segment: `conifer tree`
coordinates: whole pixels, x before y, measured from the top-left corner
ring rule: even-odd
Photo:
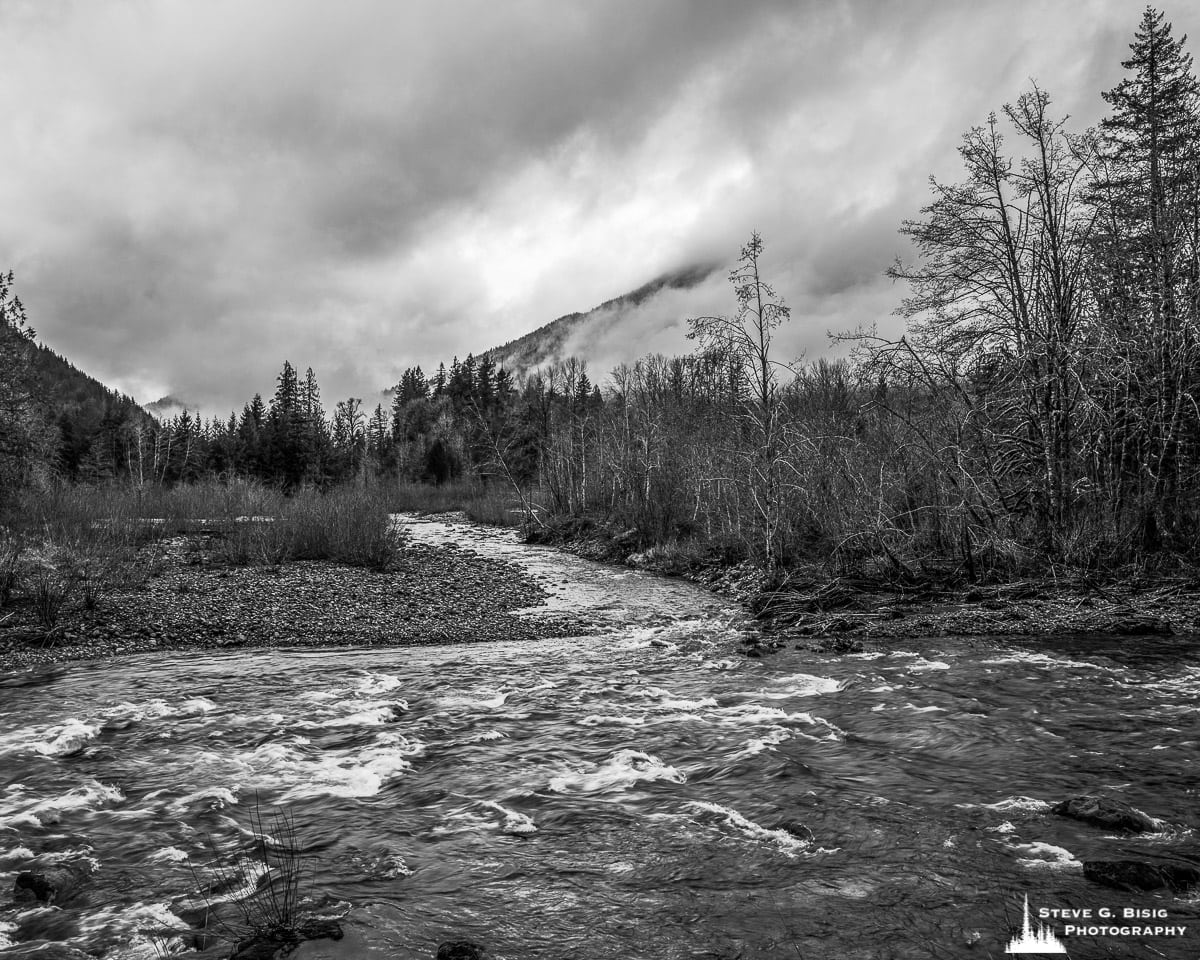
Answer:
[[[1200,302],[1200,93],[1184,38],[1175,39],[1163,14],[1147,7],[1130,46],[1131,56],[1121,64],[1129,74],[1104,95],[1113,113],[1100,124],[1100,161],[1092,192],[1098,216],[1092,270],[1108,367],[1095,400],[1107,413],[1105,463],[1118,488],[1118,510],[1128,501],[1140,513],[1144,545],[1154,548],[1164,528],[1175,527],[1182,485],[1196,466],[1200,432],[1193,412],[1200,397],[1200,344],[1197,337]]]

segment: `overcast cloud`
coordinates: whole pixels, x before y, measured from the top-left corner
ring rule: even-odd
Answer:
[[[956,176],[958,137],[1037,80],[1079,129],[1098,121],[1142,11],[1140,1],[1040,2],[931,0],[819,2],[559,0],[397,2],[0,0],[0,82],[6,94],[0,131],[0,267],[10,268],[42,340],[97,377],[145,402],[169,392],[220,415],[259,391],[269,396],[283,359],[316,370],[328,406],[348,395],[372,398],[413,362],[426,366],[505,342],[563,313],[588,309],[672,269],[712,258],[731,263],[753,228],[765,236],[766,270],[794,310],[788,349],[822,352],[826,330],[888,320],[901,295],[881,273],[906,247],[896,228],[927,200],[927,175]],[[729,289],[717,278],[689,294],[664,297],[596,353],[604,364],[647,349],[680,350],[685,316],[731,308]],[[1200,7],[1181,1],[1165,8],[1178,33],[1200,33]]]

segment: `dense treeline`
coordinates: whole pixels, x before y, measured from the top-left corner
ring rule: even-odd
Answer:
[[[750,555],[773,570],[812,557],[905,570],[946,562],[974,577],[1051,560],[1103,567],[1143,557],[1197,556],[1200,499],[1200,94],[1190,57],[1161,14],[1147,8],[1135,36],[1123,81],[1104,96],[1111,112],[1095,130],[1073,132],[1036,86],[962,138],[963,179],[955,183],[932,182],[931,202],[902,227],[916,254],[889,271],[909,289],[899,310],[908,326],[898,341],[861,330],[845,338],[856,346],[849,360],[784,363],[773,338],[790,311],[764,278],[764,243],[754,235],[731,275],[737,311],[689,321],[697,350],[685,357],[649,357],[614,370],[601,389],[574,358],[515,380],[486,357],[454,361],[429,378],[418,366],[404,372],[388,410],[344,399],[327,415],[311,368],[302,378],[285,363],[270,401],[257,396],[225,421],[199,421],[187,414],[153,427],[132,421],[87,469],[96,474],[171,485],[209,477],[253,477],[288,490],[348,482],[444,482],[461,478],[510,490],[532,523],[587,516],[629,533],[643,545],[688,542],[730,557]],[[27,462],[47,440],[12,429],[32,395],[13,377],[1,397],[6,464]],[[16,312],[8,308],[7,352],[27,344]],[[59,468],[73,472],[60,447]]]

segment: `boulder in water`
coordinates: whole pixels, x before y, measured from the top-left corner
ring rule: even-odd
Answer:
[[[1120,801],[1100,796],[1081,796],[1061,802],[1050,809],[1052,813],[1113,830],[1118,830],[1133,833],[1150,832],[1158,830],[1158,823],[1146,814]]]
[[[342,928],[336,920],[324,918],[307,918],[293,928],[271,930],[239,942],[231,956],[231,960],[282,960],[292,953],[299,944],[306,941],[320,939],[342,940],[343,936]]]
[[[489,960],[489,955],[486,948],[469,940],[462,940],[444,941],[439,945],[436,956],[436,960]]]
[[[1147,891],[1167,888],[1179,893],[1200,882],[1200,868],[1190,865],[1174,863],[1151,863],[1140,861],[1123,860],[1119,861],[1084,861],[1083,874],[1087,879],[1105,886],[1124,891]]]
[[[83,865],[65,865],[48,867],[42,870],[20,872],[14,881],[13,896],[19,902],[36,901],[53,905],[63,903],[76,893],[91,871]]]
[[[787,819],[778,824],[776,828],[778,830],[784,831],[799,840],[804,841],[812,841],[814,838],[814,834],[805,824],[798,820],[794,819]]]
[[[327,918],[314,918],[305,919],[296,930],[301,940],[331,939],[337,941],[343,939],[344,933],[338,920]]]

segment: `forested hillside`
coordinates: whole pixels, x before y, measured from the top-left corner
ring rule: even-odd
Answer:
[[[73,481],[100,481],[128,474],[129,462],[122,459],[129,437],[153,432],[157,424],[129,397],[116,393],[37,341],[26,321],[25,311],[14,291],[12,273],[0,278],[0,365],[3,375],[0,387],[0,481],[14,486],[36,474],[44,479],[53,474]]]

